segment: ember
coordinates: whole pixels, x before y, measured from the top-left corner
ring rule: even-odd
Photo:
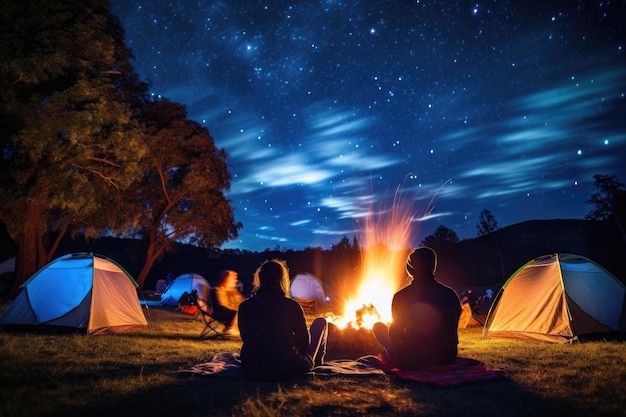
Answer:
[[[382,349],[382,347],[375,338],[371,330],[363,328],[359,328],[349,327],[342,329],[331,323],[329,327],[327,346],[326,360],[343,359],[356,359],[362,356],[371,355],[378,355]]]

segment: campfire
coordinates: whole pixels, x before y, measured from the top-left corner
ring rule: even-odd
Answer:
[[[369,354],[379,353],[380,347],[370,332],[375,322],[381,321],[387,324],[391,322],[391,302],[394,294],[401,288],[408,284],[405,268],[406,259],[415,237],[414,223],[417,219],[413,207],[415,198],[402,199],[397,188],[391,209],[380,208],[376,211],[371,209],[366,217],[362,234],[363,249],[358,276],[352,280],[348,278],[344,290],[348,295],[341,315],[330,315],[326,318],[332,324],[328,342],[347,352],[352,346],[370,350]],[[430,215],[430,203],[421,218]]]
[[[350,327],[355,329],[364,328],[371,329],[375,322],[380,321],[387,323],[391,323],[391,301],[395,292],[405,284],[404,262],[406,251],[393,252],[382,245],[376,245],[375,247],[364,250],[361,267],[364,275],[357,276],[355,280],[349,280],[344,291],[353,291],[352,295],[346,298],[342,315],[330,318],[334,324],[342,329]]]
[[[393,252],[378,244],[375,248],[371,248],[363,253],[363,266],[370,266],[369,273],[357,277],[358,283],[349,281],[346,287],[356,289],[354,295],[346,301],[343,307],[343,314],[339,315],[329,314],[327,318],[330,324],[329,328],[328,353],[340,357],[361,356],[371,354],[376,354],[382,349],[371,332],[374,323],[381,321],[387,324],[391,322],[391,301],[395,292],[404,284],[406,251]]]

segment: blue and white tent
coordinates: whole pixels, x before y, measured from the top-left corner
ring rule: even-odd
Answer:
[[[203,276],[196,273],[185,273],[174,279],[174,280],[170,285],[163,293],[161,297],[160,304],[163,306],[177,306],[180,298],[186,291],[189,295],[195,289],[198,294],[198,298],[207,299],[210,289],[210,284]]]
[[[134,332],[148,329],[148,324],[137,297],[137,285],[133,278],[119,265],[110,259],[99,255],[79,253],[62,256],[51,262],[37,272],[21,286],[22,289],[0,320],[0,325],[43,326],[83,330],[90,334]]]

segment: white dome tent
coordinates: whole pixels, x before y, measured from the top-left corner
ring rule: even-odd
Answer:
[[[290,292],[292,297],[302,303],[303,305],[313,303],[317,306],[326,302],[326,296],[322,284],[317,277],[310,273],[298,273],[293,279],[290,286]]]

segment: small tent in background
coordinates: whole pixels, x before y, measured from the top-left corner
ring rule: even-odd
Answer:
[[[209,282],[201,275],[194,273],[186,273],[177,277],[162,294],[160,304],[163,306],[177,306],[180,298],[186,292],[190,295],[193,289],[197,290],[199,298],[205,298],[209,295],[210,286]]]
[[[587,336],[602,335],[626,331],[626,318],[624,302],[626,286],[609,272],[594,262],[582,256],[567,254],[554,254],[540,257],[528,262],[515,272],[505,283],[492,305],[483,330],[483,337],[497,337],[526,338],[554,342],[568,342]]]
[[[323,304],[326,300],[325,292],[321,283],[315,276],[309,273],[300,273],[295,276],[292,281],[290,287],[290,292],[292,297],[302,300],[311,300],[315,298],[318,304]]]
[[[39,326],[55,326],[59,329],[64,328],[84,330],[89,334],[134,332],[148,329],[148,324],[137,297],[137,285],[133,278],[120,266],[109,258],[93,254],[80,253],[66,255],[56,259],[41,269],[22,285],[22,289],[0,320],[0,325]]]

